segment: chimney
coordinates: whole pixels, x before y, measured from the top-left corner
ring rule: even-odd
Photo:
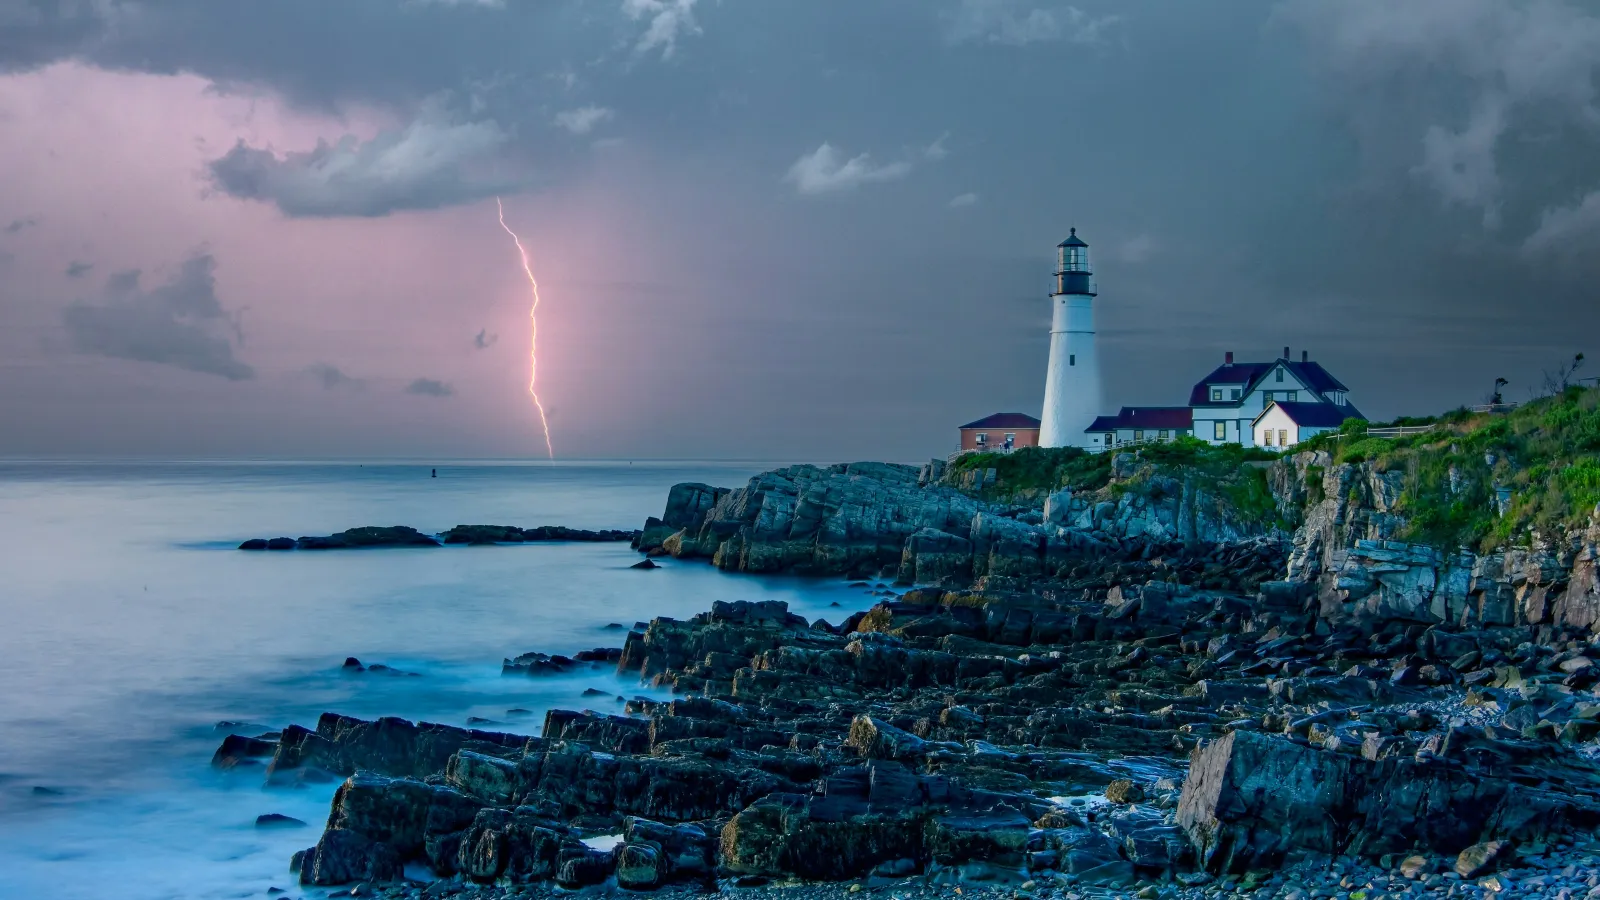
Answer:
[[[1234,360],[1234,353],[1231,351],[1227,351],[1225,354],[1225,364],[1229,365],[1233,364]]]
[[[1309,362],[1309,354],[1308,350],[1303,350],[1301,362],[1304,363]]]
[[[1282,358],[1286,360],[1290,359],[1290,348],[1286,345],[1283,350],[1283,354]]]

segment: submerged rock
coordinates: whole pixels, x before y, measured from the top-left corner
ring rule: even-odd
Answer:
[[[446,544],[472,544],[517,543],[549,541],[592,542],[611,542],[632,541],[639,532],[625,530],[588,530],[568,528],[563,526],[542,526],[527,529],[511,526],[472,525],[458,525],[440,535]]]
[[[305,536],[298,539],[297,548],[303,550],[318,550],[379,547],[417,546],[433,547],[440,546],[440,542],[407,526],[396,526],[384,527],[368,526],[349,530],[328,536]]]
[[[297,818],[277,813],[258,815],[255,821],[256,828],[296,828],[307,827],[308,823]]]
[[[275,741],[265,740],[236,734],[228,734],[212,757],[211,765],[216,768],[228,769],[254,763],[276,754],[279,744]]]

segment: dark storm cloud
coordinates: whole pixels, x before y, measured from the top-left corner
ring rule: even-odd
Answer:
[[[486,329],[482,329],[473,339],[474,346],[478,349],[487,349],[495,344],[498,339],[498,334],[489,334]]]
[[[119,272],[108,279],[103,299],[96,303],[77,302],[63,309],[63,323],[74,348],[83,353],[161,364],[238,381],[254,378],[254,369],[236,358],[230,335],[238,335],[237,320],[220,305],[215,290],[215,261],[210,254],[197,254],[184,262],[175,276],[165,284],[148,290],[142,288],[140,271]]]
[[[71,278],[80,278],[88,274],[94,267],[92,264],[76,260],[69,263],[67,267],[64,271],[65,276]]]
[[[347,135],[336,144],[319,143],[315,150],[278,155],[271,151],[247,146],[242,140],[209,167],[215,187],[236,198],[271,202],[287,215],[296,217],[381,216],[398,210],[429,209],[471,202],[518,188],[517,180],[492,172],[494,157],[508,137],[493,121],[456,122],[435,102],[403,130],[383,133],[366,142]]]
[[[0,72],[33,68],[79,52],[104,32],[109,3],[98,0],[0,0]]]
[[[15,234],[29,228],[39,226],[41,219],[37,216],[28,216],[19,218],[13,220],[2,228],[0,230],[7,234]]]
[[[331,390],[342,388],[358,388],[364,385],[364,380],[350,376],[337,367],[327,363],[316,363],[306,369],[306,374],[324,389]]]
[[[452,397],[455,393],[454,388],[449,384],[438,380],[423,378],[417,378],[406,386],[404,393],[413,395],[443,398]]]
[[[1478,397],[1485,372],[1525,381],[1600,330],[1600,174],[1592,165],[1600,146],[1600,10],[1585,0],[1256,0],[1204,4],[1149,0],[909,0],[775,4],[637,0],[354,0],[231,4],[205,0],[148,0],[66,5],[0,0],[0,10],[45,10],[29,29],[0,29],[0,69],[33,66],[70,55],[108,68],[200,74],[223,90],[263,89],[304,110],[379,109],[400,124],[380,136],[277,148],[246,140],[212,162],[208,176],[221,193],[274,205],[290,216],[367,216],[450,205],[539,182],[626,190],[636,244],[618,255],[693,261],[659,279],[681,285],[674,304],[629,309],[661,318],[617,337],[641,373],[672,364],[683,383],[723,392],[724,408],[746,410],[768,453],[858,420],[873,434],[914,434],[882,452],[922,453],[924,421],[962,420],[1001,408],[1038,408],[1047,328],[1043,296],[1051,248],[1075,224],[1094,248],[1110,403],[1172,403],[1228,349],[1254,358],[1305,345],[1356,390],[1357,403],[1375,416],[1427,411]],[[692,402],[659,398],[660,437],[692,446],[704,423]],[[632,182],[594,163],[595,133],[637,153]],[[1006,365],[931,365],[995,345],[1014,351]],[[599,415],[620,400],[586,396]]]

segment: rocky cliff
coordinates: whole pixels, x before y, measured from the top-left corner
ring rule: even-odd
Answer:
[[[1501,546],[1482,552],[1466,546],[1442,546],[1398,539],[1415,525],[1401,498],[1408,471],[1368,461],[1335,465],[1327,451],[1296,454],[1273,465],[1268,477],[1284,515],[1297,521],[1284,578],[1304,586],[1318,600],[1320,615],[1331,620],[1442,622],[1460,625],[1568,625],[1592,630],[1600,621],[1600,586],[1595,569],[1600,541],[1600,507],[1591,514],[1586,527],[1530,536],[1528,546]]]
[[[345,777],[319,841],[294,859],[303,884],[393,880],[414,864],[463,884],[651,887],[861,879],[870,887],[1018,881],[1061,888],[1142,886],[1139,897],[1259,896],[1260,872],[1278,872],[1279,896],[1451,895],[1461,886],[1568,899],[1592,887],[1560,873],[1591,866],[1600,811],[1600,641],[1594,633],[1600,516],[1513,548],[1451,547],[1420,541],[1416,470],[1392,459],[1336,458],[1319,449],[1268,462],[1185,448],[1055,465],[1046,491],[986,466],[801,465],[764,473],[738,489],[681,483],[636,538],[638,549],[741,571],[892,575],[925,585],[839,623],[807,622],[780,603],[721,603],[689,620],[658,618],[628,633],[622,646],[565,659],[530,653],[504,665],[522,678],[602,660],[674,697],[666,703],[635,699],[619,715],[552,710],[537,737],[326,714],[316,728],[230,737],[216,753],[219,767],[268,756],[271,783]],[[622,836],[611,850],[589,844],[598,835]],[[1462,504],[1496,495],[1462,489]]]
[[[705,559],[722,569],[755,573],[785,571],[897,578],[900,583],[1015,589],[1069,581],[1092,571],[1109,571],[1134,584],[1159,576],[1216,587],[1253,587],[1277,575],[1288,535],[1273,523],[1250,519],[1197,476],[1162,472],[1132,456],[1117,461],[1110,484],[1095,491],[1056,490],[1037,505],[1002,502],[982,495],[988,476],[980,470],[976,478],[952,479],[935,464],[921,468],[880,463],[788,467],[757,475],[744,488],[730,489],[683,483],[672,488],[663,517],[649,519],[634,546],[646,553]]]
[[[1041,591],[1094,571],[1107,573],[1106,585],[1162,580],[1204,588],[1252,591],[1269,581],[1308,600],[1319,617],[1333,623],[1403,621],[1427,624],[1600,626],[1600,511],[1584,527],[1530,536],[1526,545],[1484,550],[1401,539],[1416,530],[1415,515],[1404,500],[1408,471],[1372,461],[1339,463],[1320,449],[1268,462],[1239,461],[1239,477],[1120,453],[1110,461],[1106,484],[1088,489],[1063,488],[1023,498],[996,499],[994,469],[945,470],[939,463],[917,468],[879,463],[792,467],[766,472],[737,490],[685,483],[673,488],[663,517],[649,519],[635,546],[646,553],[708,559],[719,568],[747,572],[796,572],[895,577],[900,583]]]

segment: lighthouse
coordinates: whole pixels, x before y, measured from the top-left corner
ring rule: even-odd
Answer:
[[[1086,446],[1085,430],[1100,413],[1102,401],[1093,307],[1097,294],[1089,260],[1088,245],[1077,236],[1074,227],[1069,237],[1059,245],[1054,287],[1050,297],[1052,308],[1051,341],[1039,445],[1046,447]]]

